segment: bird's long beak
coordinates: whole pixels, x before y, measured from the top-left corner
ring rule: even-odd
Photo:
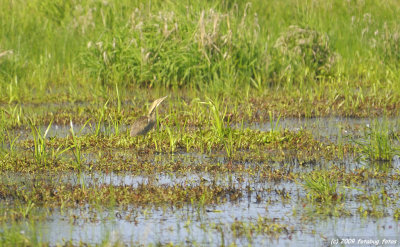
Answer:
[[[158,106],[160,104],[169,96],[165,96],[165,97],[160,98],[154,101],[151,106],[149,110],[149,111],[148,115],[150,116]]]

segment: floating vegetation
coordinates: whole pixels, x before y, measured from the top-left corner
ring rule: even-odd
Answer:
[[[0,197],[7,200],[17,200],[31,205],[27,210],[29,211],[33,205],[39,206],[54,207],[59,206],[68,207],[88,204],[93,205],[100,204],[104,206],[111,205],[134,205],[138,206],[145,205],[150,203],[154,206],[161,206],[164,204],[176,207],[182,207],[184,202],[202,205],[213,203],[221,204],[225,202],[229,199],[230,201],[239,199],[242,194],[237,188],[212,185],[182,186],[184,185],[164,186],[158,186],[150,184],[142,184],[135,188],[128,186],[102,185],[93,187],[83,187],[79,185],[57,184],[47,184],[44,182],[39,181],[32,184],[33,187],[29,188],[18,185],[9,185],[7,186],[1,185],[0,190]]]

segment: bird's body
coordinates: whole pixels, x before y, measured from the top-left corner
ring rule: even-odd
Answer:
[[[147,116],[143,116],[141,117],[140,117],[133,123],[131,127],[130,134],[132,136],[144,135],[150,131],[154,126],[156,122],[156,120],[149,119]]]
[[[155,125],[157,121],[156,116],[156,109],[161,102],[164,101],[167,96],[164,97],[156,100],[155,100],[150,107],[148,115],[146,116],[139,117],[132,125],[130,131],[130,136],[135,137],[133,136],[143,135],[147,134],[154,126]]]

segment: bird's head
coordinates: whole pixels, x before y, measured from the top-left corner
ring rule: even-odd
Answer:
[[[165,97],[160,98],[154,101],[149,109],[148,117],[149,115],[149,117],[153,115],[155,112],[155,110],[159,105],[160,104],[169,96],[165,96]]]

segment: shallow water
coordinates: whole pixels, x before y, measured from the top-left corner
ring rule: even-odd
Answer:
[[[278,246],[319,246],[328,244],[332,239],[341,238],[400,239],[400,223],[395,221],[390,216],[377,219],[353,216],[349,217],[334,217],[306,220],[302,218],[301,199],[305,196],[305,192],[292,183],[282,183],[273,185],[291,192],[292,198],[285,202],[280,201],[277,196],[272,193],[264,195],[264,201],[269,199],[269,203],[257,202],[256,194],[247,195],[237,202],[206,206],[206,211],[187,205],[180,209],[153,209],[149,210],[134,208],[123,209],[119,208],[96,211],[92,209],[84,208],[72,210],[65,210],[62,214],[58,209],[48,216],[48,221],[41,222],[36,226],[42,234],[42,240],[54,244],[67,240],[71,240],[76,244],[80,241],[94,244],[100,243],[108,233],[109,240],[122,242],[128,244],[134,243],[147,245],[160,243],[165,244],[169,243],[206,246],[211,245],[215,246],[228,245],[234,242],[239,245],[251,244],[257,246],[273,245]],[[273,223],[285,225],[288,230],[274,236],[261,234],[255,234],[250,238],[234,236],[230,225],[236,221],[256,224],[258,217],[266,217]],[[78,215],[77,219],[72,220],[71,215]],[[293,208],[297,209],[297,214],[293,215]],[[133,213],[134,217],[128,216]]]
[[[126,244],[166,244],[170,243],[188,245],[215,246],[234,244],[240,245],[269,246],[326,246],[333,240],[340,238],[363,239],[392,239],[400,241],[400,222],[394,220],[392,216],[378,218],[368,217],[360,217],[357,211],[362,203],[346,199],[345,206],[354,216],[334,217],[320,217],[313,215],[314,209],[308,205],[303,204],[307,193],[302,185],[288,181],[276,182],[260,179],[257,174],[242,177],[243,181],[239,184],[234,173],[231,177],[216,175],[212,176],[207,173],[185,174],[161,174],[149,176],[134,176],[128,173],[82,173],[79,177],[76,173],[68,172],[41,176],[14,174],[8,174],[2,177],[2,183],[13,182],[26,182],[33,179],[46,179],[51,183],[64,183],[79,184],[83,183],[87,186],[114,185],[122,185],[136,187],[140,184],[152,183],[161,186],[166,186],[178,184],[197,185],[203,182],[213,181],[220,185],[238,187],[244,195],[237,201],[208,205],[204,208],[188,203],[181,208],[161,207],[118,207],[98,209],[88,206],[71,209],[55,209],[47,216],[47,220],[38,222],[35,226],[42,240],[53,245],[69,240],[76,244],[80,241],[93,244],[100,244],[103,240],[120,241]],[[270,224],[281,224],[285,230],[278,234],[254,234],[250,237],[235,235],[231,225],[238,221],[247,224],[256,224],[259,218],[266,218]],[[369,194],[384,188],[392,193],[400,193],[400,188],[397,181],[382,183],[371,179],[367,184],[362,185]],[[365,193],[351,188],[345,188],[346,194],[351,198]],[[194,163],[202,163],[206,157],[187,154]],[[290,197],[283,200],[279,192],[286,192]],[[29,234],[29,225],[23,225],[24,231]],[[393,214],[392,208],[387,208],[388,215]],[[250,186],[252,192],[248,193],[247,186]],[[398,166],[399,161],[392,162]],[[396,207],[400,207],[399,201]]]
[[[380,124],[384,122],[388,124],[389,128],[395,131],[400,131],[400,118],[396,117],[388,118],[376,118],[372,119],[368,118],[356,118],[334,117],[317,117],[315,118],[286,118],[266,123],[253,123],[244,125],[245,128],[255,129],[263,131],[267,131],[283,129],[294,131],[306,130],[311,131],[315,139],[327,139],[335,143],[342,137],[342,141],[349,141],[353,139],[357,139],[361,136],[366,127],[369,127],[376,122]]]
[[[48,138],[52,138],[56,137],[63,138],[71,135],[71,131],[72,129],[70,124],[66,125],[52,124],[49,129],[46,136]],[[92,124],[94,125],[89,124],[85,125],[79,124],[73,124],[73,131],[76,136],[82,136],[96,133],[97,124]],[[31,129],[19,129],[15,130],[11,132],[13,137],[18,137],[19,140],[33,140]],[[102,124],[100,128],[99,133],[107,135],[115,134],[115,129],[113,126]],[[119,134],[127,131],[130,126],[122,125],[118,127]],[[38,127],[40,133],[44,135],[48,127],[43,125]]]
[[[94,187],[103,185],[126,186],[136,188],[140,185],[172,186],[179,184],[194,186],[204,183],[214,183],[218,185],[237,188],[243,194],[238,200],[202,206],[185,202],[180,209],[169,205],[154,207],[153,205],[103,208],[88,206],[64,209],[56,208],[49,211],[46,220],[35,222],[35,232],[31,232],[32,223],[28,221],[20,222],[21,229],[28,235],[33,233],[40,239],[53,245],[71,240],[76,246],[80,241],[91,244],[101,244],[104,239],[113,242],[120,241],[128,245],[166,244],[170,243],[186,245],[213,246],[229,245],[234,243],[240,246],[248,245],[261,246],[328,246],[338,239],[347,239],[356,241],[355,246],[360,246],[358,240],[380,240],[387,239],[400,241],[400,222],[393,219],[394,211],[400,208],[400,201],[394,201],[389,207],[379,204],[375,205],[385,213],[380,217],[367,216],[363,218],[359,212],[360,207],[371,208],[370,202],[356,200],[358,196],[378,194],[384,191],[392,195],[392,200],[398,200],[400,193],[399,181],[385,181],[373,179],[353,187],[341,186],[340,191],[346,194],[346,201],[340,202],[350,214],[341,216],[327,216],[318,214],[319,204],[306,203],[307,191],[303,185],[289,180],[274,181],[263,178],[260,174],[214,173],[208,172],[184,173],[162,172],[155,174],[148,174],[85,172],[79,174],[72,172],[38,174],[32,175],[24,173],[2,173],[1,184],[21,184],[20,189],[30,189],[33,180],[42,180],[48,183],[64,183]],[[306,130],[312,132],[317,139],[335,142],[341,141],[348,142],[363,136],[363,130],[373,121],[369,119],[335,118],[313,118],[311,119],[284,119],[272,124],[272,128],[285,129],[296,131]],[[368,161],[347,157],[330,161],[320,160],[311,164],[299,164],[295,157],[284,162],[271,162],[267,161],[263,164],[244,162],[245,167],[268,165],[272,171],[277,169],[306,175],[316,169],[327,169],[336,166],[347,172],[352,172],[359,168],[376,169],[377,173],[385,172],[390,175],[400,175],[400,157],[396,156],[393,161],[372,164]],[[172,154],[154,153],[149,160],[152,164],[163,166],[176,162],[191,166],[214,163],[225,165],[229,162],[222,154],[181,153]],[[253,230],[238,236],[231,224],[256,225],[261,218],[268,222],[260,226],[259,232]],[[52,125],[47,137],[64,137],[70,134],[70,126]],[[135,158],[132,153],[116,149],[110,151],[116,160],[127,160]],[[78,132],[82,128],[80,135],[93,134],[96,126],[74,126],[74,131]],[[93,152],[83,152],[84,161],[95,165],[99,157]],[[243,127],[265,131],[271,131],[271,123],[247,125]],[[281,232],[263,232],[264,228],[275,224],[283,227]],[[393,131],[399,131],[399,119],[393,118],[387,121]],[[20,139],[31,138],[30,131],[19,131]],[[113,129],[101,129],[102,133],[111,133]],[[126,131],[128,126],[121,126],[119,131]],[[43,132],[48,127],[42,126]]]
[[[318,139],[328,139],[334,142],[338,141],[338,138],[342,138],[345,140],[362,136],[364,130],[376,122],[379,124],[384,122],[389,125],[387,126],[394,131],[400,131],[400,117],[382,118],[376,118],[372,119],[368,118],[356,118],[334,117],[317,117],[313,118],[286,118],[264,123],[245,123],[244,125],[236,124],[231,126],[238,129],[243,128],[248,128],[262,131],[281,130],[285,129],[296,132],[302,130],[311,131],[314,137]],[[71,124],[66,125],[52,124],[48,132],[47,137],[65,137],[71,134]],[[73,123],[74,132],[79,136],[95,133],[98,124],[89,124],[85,125]],[[13,136],[19,136],[19,139],[31,139],[31,129],[18,129],[13,132]],[[115,129],[112,125],[103,123],[100,127],[100,133],[106,135],[115,134]],[[119,133],[123,133],[129,130],[130,125],[121,124],[118,128]],[[45,132],[48,126],[40,126],[41,133]]]

